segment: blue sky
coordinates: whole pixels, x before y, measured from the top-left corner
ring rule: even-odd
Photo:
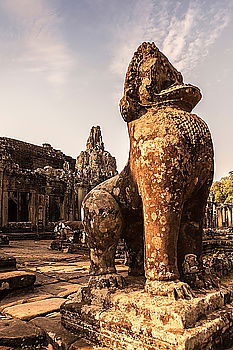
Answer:
[[[84,147],[91,125],[101,125],[105,146],[117,159],[118,167],[120,171],[128,159],[128,143],[127,128],[119,113],[118,103],[122,93],[125,72],[133,53],[142,41],[153,41],[170,60],[183,74],[185,82],[194,84],[202,89],[203,98],[194,111],[208,123],[214,139],[216,166],[216,179],[226,175],[233,167],[233,139],[232,135],[233,127],[233,64],[233,0],[181,1],[167,0],[23,0],[0,0],[0,100],[1,136],[11,137],[38,144],[49,142],[56,148],[75,158]]]

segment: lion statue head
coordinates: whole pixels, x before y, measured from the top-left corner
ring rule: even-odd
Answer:
[[[126,75],[124,90],[124,94],[120,102],[120,109],[123,119],[128,122],[139,118],[146,112],[148,108],[164,105],[172,105],[186,110],[190,112],[201,99],[201,94],[198,88],[190,84],[184,84],[182,74],[176,70],[165,56],[159,50],[153,43],[144,42],[139,46],[130,63]]]

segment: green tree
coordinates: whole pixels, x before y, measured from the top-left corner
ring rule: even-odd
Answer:
[[[222,204],[226,204],[233,203],[233,171],[231,171],[228,176],[221,178],[221,180],[219,181],[214,182],[211,188],[211,191],[214,195],[215,201]]]

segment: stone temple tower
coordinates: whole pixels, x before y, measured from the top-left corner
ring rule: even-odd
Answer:
[[[102,138],[100,126],[92,126],[86,145],[86,150],[81,152],[77,158],[76,165],[76,179],[77,183],[88,186],[89,190],[98,184],[108,179],[117,174],[116,163],[116,159],[109,152],[104,149],[104,144]]]
[[[77,158],[76,163],[76,176],[75,174],[76,191],[79,195],[79,205],[81,209],[81,202],[84,196],[94,187],[100,183],[116,175],[117,174],[116,159],[109,152],[105,150],[101,132],[100,126],[93,126],[91,129],[90,134],[87,140],[86,146],[86,150],[81,152]]]

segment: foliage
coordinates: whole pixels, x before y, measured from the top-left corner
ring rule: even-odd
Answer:
[[[224,204],[233,203],[233,171],[231,171],[228,176],[221,178],[221,180],[219,181],[214,182],[211,188],[211,191],[214,195],[214,200],[219,203]]]

